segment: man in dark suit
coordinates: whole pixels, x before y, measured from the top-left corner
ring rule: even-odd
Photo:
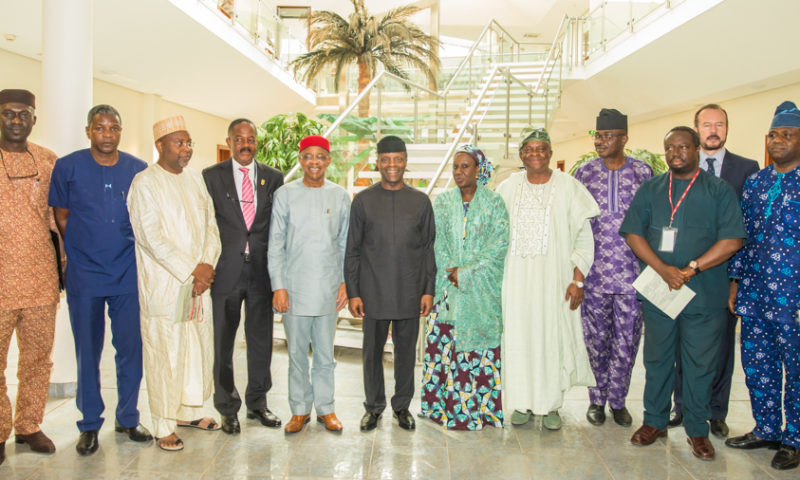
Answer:
[[[695,113],[694,126],[701,138],[700,168],[725,180],[731,184],[740,200],[745,181],[751,175],[759,171],[760,167],[756,161],[739,156],[727,150],[725,144],[727,138],[728,122],[727,112],[718,104],[706,104]],[[723,336],[720,340],[719,361],[712,386],[710,432],[718,437],[727,437],[729,432],[726,422],[734,363],[736,316],[728,312],[728,322]],[[680,355],[677,355],[673,413],[669,423],[669,427],[678,426],[683,422]]]
[[[223,249],[216,267],[217,274],[211,289],[213,309],[215,358],[214,363],[214,403],[222,418],[222,430],[230,435],[241,432],[237,414],[242,402],[234,383],[232,356],[235,338],[240,321],[241,303],[245,302],[245,336],[247,348],[248,382],[245,394],[245,403],[248,410],[247,418],[257,419],[267,427],[280,427],[281,421],[267,408],[266,395],[272,384],[270,370],[273,335],[272,293],[267,266],[267,247],[273,194],[283,183],[283,177],[278,170],[254,161],[257,141],[255,124],[248,119],[237,119],[230,124],[226,141],[232,153],[232,158],[205,169],[202,174],[213,201]]]

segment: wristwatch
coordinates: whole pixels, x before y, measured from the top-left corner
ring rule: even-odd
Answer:
[[[688,266],[694,270],[695,274],[699,274],[701,272],[701,268],[700,270],[697,260],[693,260],[689,262]]]
[[[584,287],[584,283],[580,281],[573,280],[571,283],[575,284],[577,287],[583,289]]]

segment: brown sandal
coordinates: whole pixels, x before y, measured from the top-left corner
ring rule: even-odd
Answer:
[[[176,451],[180,451],[184,449],[184,444],[182,440],[174,433],[168,436],[156,439],[156,443],[159,448],[165,451],[175,452]],[[165,445],[162,441],[174,436],[177,440],[171,445]]]

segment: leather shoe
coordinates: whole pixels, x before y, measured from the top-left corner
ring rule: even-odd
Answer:
[[[126,433],[129,439],[136,442],[148,442],[152,440],[152,436],[149,431],[140,424],[138,424],[134,427],[124,427],[117,421],[115,421],[115,431],[119,433]]]
[[[281,420],[275,415],[267,408],[265,408],[254,410],[248,410],[247,415],[247,419],[258,419],[262,425],[269,427],[276,428],[281,426]]]
[[[53,442],[40,430],[31,434],[26,435],[20,434],[16,434],[15,439],[15,443],[20,444],[27,443],[32,451],[40,453],[55,453],[56,448]]]
[[[682,413],[678,412],[672,412],[672,413],[668,422],[668,428],[673,428],[681,425],[682,423],[683,417]]]
[[[378,421],[382,415],[381,413],[365,412],[360,422],[360,430],[365,432],[370,431],[376,428]]]
[[[708,437],[688,437],[687,442],[692,448],[694,456],[702,460],[710,461],[714,459],[715,451],[713,446]]]
[[[731,448],[742,449],[747,450],[763,448],[767,448],[772,450],[776,450],[780,447],[781,443],[780,441],[775,441],[765,440],[758,437],[752,432],[744,434],[745,435],[730,438],[725,441],[725,445]]]
[[[290,420],[286,425],[284,429],[285,433],[295,433],[300,432],[303,428],[305,424],[309,423],[310,419],[309,413],[304,415],[293,415]]]
[[[642,425],[634,434],[631,438],[631,443],[635,445],[642,446],[650,445],[653,443],[659,438],[667,436],[667,430],[657,429],[648,425]]]
[[[624,407],[618,410],[611,408],[612,415],[614,420],[616,424],[627,427],[632,425],[632,418],[627,408]]]
[[[399,426],[406,430],[415,430],[415,421],[408,409],[403,409],[395,411],[393,416],[398,419]]]
[[[729,428],[724,420],[717,420],[713,419],[709,421],[710,428],[710,432],[717,437],[722,438],[726,438],[729,434]]]
[[[317,417],[317,421],[324,424],[326,429],[330,431],[340,431],[343,429],[343,425],[336,416],[334,412],[329,414],[320,416]]]
[[[800,450],[788,445],[781,445],[778,451],[773,458],[771,464],[772,468],[779,470],[786,470],[796,468],[800,463]]]
[[[238,415],[235,413],[231,415],[227,415],[221,414],[221,430],[225,433],[232,435],[241,433],[240,423],[238,419]]]
[[[90,455],[96,452],[99,446],[98,437],[98,430],[88,430],[80,433],[79,439],[76,445],[76,449],[79,455],[84,456]]]
[[[606,417],[604,409],[604,406],[599,405],[591,404],[588,409],[586,415],[587,420],[593,425],[599,426],[605,423]]]

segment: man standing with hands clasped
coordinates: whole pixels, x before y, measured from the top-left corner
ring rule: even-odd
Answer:
[[[741,246],[745,233],[735,192],[728,183],[698,168],[699,135],[689,127],[680,126],[670,130],[664,140],[665,155],[670,171],[645,181],[637,192],[619,230],[644,267],[648,266],[657,272],[670,289],[680,289],[685,285],[695,292],[695,296],[674,320],[641,296],[646,335],[644,340],[643,353],[646,376],[644,395],[644,423],[631,438],[633,445],[649,445],[666,435],[673,382],[676,345],[680,345],[683,366],[684,426],[694,455],[703,460],[712,460],[716,452],[708,437],[709,429],[711,385],[716,368],[719,340],[726,324],[727,261]]]
[[[363,318],[363,363],[366,412],[361,419],[360,430],[367,431],[375,429],[386,405],[382,357],[391,324],[394,353],[395,393],[390,402],[401,429],[412,430],[416,424],[408,408],[414,393],[415,348],[419,330],[419,317],[428,315],[432,308],[436,269],[433,247],[435,232],[433,210],[428,196],[403,183],[407,159],[406,144],[397,136],[387,136],[377,143],[378,165],[382,181],[356,195],[352,204],[344,270],[350,311],[355,317]]]

